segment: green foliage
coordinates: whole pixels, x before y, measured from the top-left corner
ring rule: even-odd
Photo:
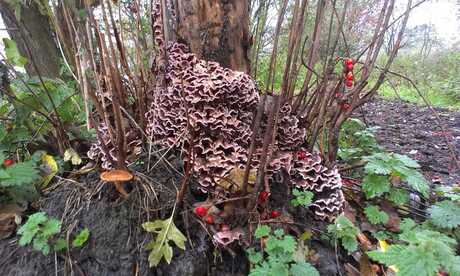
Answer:
[[[300,260],[295,257],[295,252],[299,249],[300,245],[292,235],[285,235],[283,229],[278,229],[272,232],[270,226],[262,225],[257,228],[255,233],[256,238],[267,237],[265,245],[265,252],[256,251],[253,247],[247,250],[248,256],[251,266],[250,276],[290,276],[319,276],[318,271],[310,264],[304,260]]]
[[[3,38],[3,41],[5,53],[7,60],[9,63],[15,66],[23,67],[27,63],[27,59],[20,54],[15,41],[12,40],[7,38]]]
[[[460,257],[455,255],[455,247],[457,243],[455,240],[439,232],[423,229],[411,228],[406,225],[403,233],[399,237],[403,244],[390,245],[387,251],[379,250],[372,251],[367,253],[373,260],[380,262],[388,266],[394,265],[398,269],[397,276],[410,276],[414,275],[423,276],[431,276],[436,274],[439,270],[444,269],[452,275],[460,275]]]
[[[381,151],[381,147],[377,143],[374,133],[377,127],[366,128],[365,124],[357,118],[349,118],[343,125],[341,129],[338,154],[339,158],[346,162],[352,162],[358,160],[363,156],[368,155],[372,153]]]
[[[88,240],[90,233],[88,228],[85,228],[79,232],[72,242],[72,246],[75,247],[80,247]]]
[[[380,210],[378,206],[370,205],[371,206],[367,206],[364,210],[364,212],[368,220],[373,224],[380,224],[380,223],[384,224],[388,222],[389,218],[388,214],[387,214],[383,211]]]
[[[5,154],[0,150],[0,195],[3,195],[3,201],[13,201],[15,202],[31,200],[37,197],[38,194],[34,185],[41,177],[39,173],[39,167],[40,153],[37,153],[28,160],[23,162],[15,163],[7,167],[2,164],[6,158]]]
[[[60,232],[61,228],[61,224],[59,220],[52,218],[51,219],[47,217],[46,213],[42,212],[38,212],[30,216],[25,224],[19,228],[18,233],[21,237],[18,243],[22,246],[26,246],[32,242],[34,250],[40,251],[46,256],[50,251],[50,244],[49,246],[50,239]]]
[[[155,239],[151,241],[146,245],[146,249],[151,251],[148,258],[150,267],[153,267],[158,265],[162,258],[166,260],[168,264],[170,263],[173,255],[173,249],[169,242],[173,242],[175,245],[185,251],[185,244],[186,238],[175,225],[173,221],[173,216],[165,220],[156,220],[152,222],[146,222],[141,225],[146,231],[155,233],[157,235]]]
[[[291,205],[295,206],[293,207],[301,206],[308,207],[309,204],[311,204],[314,194],[312,192],[308,191],[302,191],[297,189],[293,189],[293,194],[295,198],[291,200]]]
[[[340,240],[342,246],[350,253],[357,250],[358,244],[356,237],[359,233],[358,229],[345,215],[340,215],[335,221],[335,223],[328,226],[328,232],[336,238]]]
[[[430,215],[430,221],[435,225],[442,228],[446,228],[451,229],[460,226],[460,206],[458,203],[446,200],[443,201],[438,202],[429,208],[428,211]]]
[[[407,156],[394,153],[377,153],[364,157],[363,160],[367,161],[365,168],[366,175],[363,181],[363,190],[367,198],[373,198],[390,191],[391,186],[390,177],[397,177],[409,185],[410,187],[419,192],[426,197],[428,196],[429,186],[423,175],[417,170],[420,167],[417,162]]]

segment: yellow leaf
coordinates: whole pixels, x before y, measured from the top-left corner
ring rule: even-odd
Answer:
[[[57,174],[58,170],[58,165],[53,156],[46,154],[44,154],[42,158],[42,161],[48,168],[49,169],[47,174],[44,178],[43,182],[42,183],[42,187],[45,188],[56,174]]]
[[[70,148],[66,150],[64,154],[64,161],[71,161],[72,165],[78,165],[82,163],[82,161],[80,157],[77,152],[76,152],[71,148]]]

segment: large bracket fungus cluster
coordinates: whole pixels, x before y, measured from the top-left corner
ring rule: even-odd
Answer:
[[[158,50],[154,68],[157,80],[151,90],[151,101],[150,109],[146,114],[147,126],[146,133],[154,140],[166,146],[183,150],[185,161],[192,165],[192,172],[198,183],[200,189],[212,195],[224,193],[231,196],[234,191],[222,184],[225,179],[233,177],[236,171],[241,172],[246,166],[252,133],[252,127],[257,107],[261,101],[256,85],[249,75],[222,67],[218,63],[199,59],[183,44],[175,42],[164,42],[160,1],[154,1],[153,18],[154,39]],[[338,170],[325,167],[319,155],[306,152],[304,148],[307,134],[289,104],[283,104],[279,111],[274,140],[268,151],[269,161],[266,173],[267,181],[279,172],[288,177],[283,181],[291,186],[314,192],[315,196],[310,207],[318,219],[331,220],[343,209],[344,199],[341,189],[342,182]],[[87,156],[93,159],[102,159],[104,168],[109,169],[116,159],[115,145],[107,127],[102,124],[98,130],[99,141],[93,145]],[[141,141],[128,129],[126,151],[137,151]],[[256,140],[255,153],[251,162],[252,169],[257,169],[262,152],[262,140],[259,136]],[[261,127],[262,133],[267,127],[267,120],[273,96],[267,96]]]
[[[156,64],[158,73],[163,75],[162,81],[157,81],[153,91],[153,100],[150,111],[146,115],[148,123],[147,133],[165,145],[184,150],[186,162],[193,162],[193,172],[202,190],[219,194],[223,188],[217,184],[231,174],[232,170],[245,168],[252,131],[251,127],[260,98],[255,84],[249,75],[222,67],[217,63],[199,59],[189,51],[186,45],[179,43],[164,43],[162,33],[162,19],[159,1],[156,1],[156,8],[153,13],[155,41],[160,49]],[[341,189],[341,178],[336,169],[329,169],[323,165],[321,158],[317,155],[305,152],[302,146],[306,140],[306,130],[300,126],[298,118],[289,104],[284,104],[280,109],[275,141],[269,151],[271,159],[267,169],[267,177],[271,176],[278,171],[283,171],[289,175],[289,183],[293,186],[316,193],[311,208],[318,218],[331,220],[342,210],[344,199]],[[254,169],[258,166],[262,140],[259,139],[252,166]],[[266,128],[266,122],[270,101],[267,102],[262,128]]]

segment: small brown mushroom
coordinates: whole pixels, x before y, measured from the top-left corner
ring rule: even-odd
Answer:
[[[127,197],[128,193],[126,191],[123,187],[123,182],[130,181],[133,177],[133,176],[129,171],[123,170],[112,170],[108,171],[102,172],[100,176],[101,180],[108,182],[112,182],[114,185],[116,189],[123,197]]]

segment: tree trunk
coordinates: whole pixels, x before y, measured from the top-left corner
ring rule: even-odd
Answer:
[[[5,26],[7,27],[9,36],[16,42],[19,51],[21,55],[27,58],[28,62],[25,67],[28,74],[32,76],[39,73],[43,76],[47,77],[54,78],[59,76],[59,65],[61,56],[54,39],[50,24],[49,19],[46,15],[41,14],[38,5],[33,1],[28,5],[21,5],[21,11],[20,22],[15,16],[14,9],[4,0],[0,0],[0,10]]]
[[[178,40],[184,42],[190,46],[191,50],[201,58],[218,62],[224,67],[240,71],[249,72],[250,68],[250,63],[248,55],[250,46],[249,25],[249,13],[248,0],[177,0],[177,24],[176,33]]]

